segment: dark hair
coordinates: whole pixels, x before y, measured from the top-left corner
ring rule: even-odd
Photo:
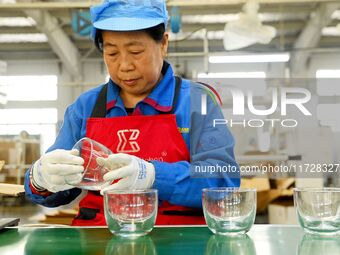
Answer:
[[[162,41],[165,31],[165,27],[163,23],[162,23],[153,27],[141,30],[138,31],[143,31],[147,33],[152,39],[158,43],[159,43]],[[95,46],[100,50],[98,51],[103,52],[103,43],[102,30],[97,29],[94,44],[95,42]]]
[[[160,24],[155,26],[144,30],[152,39],[159,43],[162,41],[165,32],[165,28],[163,23]]]

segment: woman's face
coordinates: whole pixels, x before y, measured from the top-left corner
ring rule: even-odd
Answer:
[[[168,34],[165,34],[161,44],[152,39],[146,32],[138,31],[125,32],[107,31],[103,31],[103,56],[109,73],[111,78],[123,91],[126,94],[134,96],[147,96],[160,79],[163,60],[167,52],[168,40]]]

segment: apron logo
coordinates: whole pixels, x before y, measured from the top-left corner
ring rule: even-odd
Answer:
[[[117,148],[117,152],[125,153],[129,152],[130,153],[139,152],[140,150],[140,148],[137,142],[136,141],[139,136],[140,132],[138,129],[126,129],[124,130],[119,130],[117,133],[119,141]]]

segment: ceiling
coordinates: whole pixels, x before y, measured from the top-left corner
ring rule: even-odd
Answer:
[[[0,0],[0,20],[4,21],[3,18],[24,17],[30,17],[31,25],[21,26],[19,22],[12,24],[0,24],[0,60],[33,59],[56,59],[62,61],[77,73],[79,63],[86,60],[100,58],[100,54],[95,49],[89,37],[80,37],[74,33],[71,25],[72,13],[77,10],[87,10],[89,6],[100,1],[30,1]],[[323,0],[259,0],[261,19],[265,25],[274,26],[277,30],[277,35],[268,45],[257,44],[244,49],[242,51],[259,52],[265,52],[288,51],[292,52],[303,51],[303,52],[340,50],[340,24],[338,31],[336,27],[340,22],[340,0],[331,1]],[[223,32],[226,22],[235,19],[236,15],[242,11],[242,7],[247,0],[186,0],[180,1],[168,0],[167,3],[170,14],[173,6],[179,6],[182,19],[182,31],[176,35],[171,35],[169,54],[178,54],[178,56],[199,55],[204,53],[204,45],[210,53],[225,51],[223,47]],[[36,38],[36,42],[6,42],[8,35],[16,36],[19,34],[31,34],[31,39]],[[208,34],[208,40],[204,41],[204,27]],[[192,34],[193,30],[198,32]]]

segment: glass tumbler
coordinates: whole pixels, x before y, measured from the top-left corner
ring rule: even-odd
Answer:
[[[233,235],[244,234],[250,230],[254,222],[256,213],[256,189],[228,188],[208,188],[202,190],[202,197],[203,209],[206,222],[209,228],[214,234],[229,235]]]
[[[136,237],[145,235],[153,229],[156,219],[158,207],[158,194],[156,189],[147,189],[145,190],[109,190],[104,193],[104,208],[106,221],[110,231],[116,235],[124,237]]]
[[[89,138],[85,137],[80,140],[74,145],[72,149],[76,149],[78,151],[78,155],[84,159],[84,171],[80,179],[75,179],[71,180],[69,179],[65,179],[66,183],[73,186],[88,190],[100,190],[103,185],[108,183],[104,181],[103,176],[110,170],[103,166],[102,166],[97,163],[97,158],[101,157],[106,158],[112,153],[108,148],[101,144]]]
[[[300,225],[307,233],[323,235],[331,235],[340,234],[340,188],[294,188],[294,203],[296,208],[298,219]]]

